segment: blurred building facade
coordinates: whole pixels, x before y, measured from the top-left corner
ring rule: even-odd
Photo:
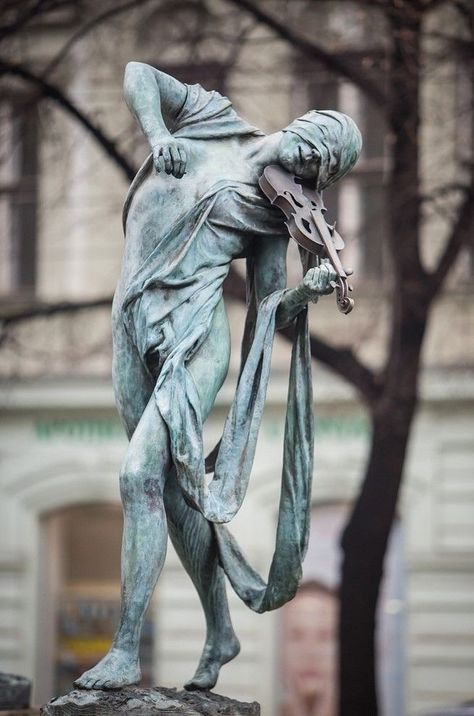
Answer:
[[[114,407],[110,376],[111,350],[109,307],[98,307],[22,321],[8,331],[0,358],[2,408],[0,502],[0,669],[33,676],[39,702],[68,685],[75,672],[102,654],[116,617],[119,589],[120,506],[117,477],[127,444]],[[341,108],[357,120],[365,139],[365,151],[357,168],[326,201],[347,241],[346,263],[354,267],[357,307],[350,317],[338,315],[332,297],[320,302],[311,312],[312,329],[339,345],[351,345],[374,367],[382,362],[387,326],[387,291],[391,277],[383,243],[389,137],[381,115],[353,87],[316,69],[289,46],[217,0],[208,4],[208,14],[192,2],[161,2],[105,24],[72,45],[54,75],[78,107],[87,111],[138,165],[148,152],[121,97],[123,66],[131,59],[148,62],[190,83],[198,82],[229,95],[240,114],[269,133],[282,127],[311,107]],[[411,444],[398,520],[387,569],[389,584],[381,599],[380,622],[385,625],[379,642],[385,716],[418,713],[472,696],[474,665],[474,557],[472,410],[474,406],[472,276],[469,256],[463,255],[450,285],[438,302],[429,327],[421,386],[421,402]],[[2,161],[0,166],[1,286],[3,305],[20,306],[36,301],[93,301],[112,295],[118,274],[122,248],[121,207],[128,186],[121,173],[85,129],[50,102],[39,102],[14,81],[2,101]],[[353,389],[316,364],[314,378],[317,432],[313,536],[304,577],[334,591],[337,587],[337,538],[363,473],[370,427]],[[204,622],[195,590],[171,548],[147,621],[144,638],[145,678],[151,683],[179,685],[192,675],[204,638]],[[274,372],[247,502],[233,524],[235,536],[258,570],[265,573],[272,553],[276,524],[289,347],[279,337],[275,343]],[[230,593],[232,615],[243,649],[239,658],[224,668],[217,689],[235,698],[260,700],[265,716],[276,714],[284,697],[285,628],[281,613],[254,615]],[[425,80],[423,95],[423,182],[429,191],[441,174],[455,178],[458,143],[471,138],[459,103],[467,90],[457,66],[443,62]],[[318,13],[296,2],[303,27],[314,27],[328,44],[342,38],[361,50],[380,41],[384,33],[356,9]],[[78,19],[73,10],[47,25],[34,24],[25,41],[11,41],[15,56],[43,68],[53,59]],[[236,301],[228,304],[233,340],[232,370],[206,428],[206,443],[214,444],[233,396],[245,308]],[[435,214],[427,216],[425,249],[427,263],[435,259],[445,234],[444,221]],[[289,281],[298,280],[289,256]],[[447,21],[443,14],[433,19],[433,28]]]

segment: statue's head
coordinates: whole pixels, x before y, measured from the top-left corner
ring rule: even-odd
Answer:
[[[321,190],[343,177],[354,166],[361,152],[362,140],[358,127],[350,117],[340,112],[327,110],[312,110],[285,127],[278,150],[280,164],[288,171],[306,180],[315,180],[317,189]]]

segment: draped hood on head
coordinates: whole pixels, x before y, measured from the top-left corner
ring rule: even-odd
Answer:
[[[348,116],[340,112],[329,110],[311,110],[282,130],[295,134],[308,143],[317,151],[321,159],[317,185],[317,190],[321,190],[343,177],[355,164],[360,154],[362,147],[362,138],[356,123]]]

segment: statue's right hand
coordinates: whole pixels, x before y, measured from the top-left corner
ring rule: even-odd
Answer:
[[[175,138],[169,134],[161,138],[153,144],[152,149],[154,166],[157,172],[164,172],[171,174],[177,178],[181,178],[186,173],[187,155],[183,140]]]

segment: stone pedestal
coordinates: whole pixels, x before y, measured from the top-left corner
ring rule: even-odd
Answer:
[[[18,711],[28,709],[30,704],[31,686],[31,681],[24,677],[0,672],[0,712],[5,711]]]
[[[456,706],[446,707],[441,710],[425,715],[428,716],[474,716],[474,701],[472,701]]]
[[[131,687],[125,689],[110,691],[77,689],[64,696],[53,699],[41,709],[42,716],[108,716],[114,714],[130,714],[134,716],[152,716],[160,714],[166,714],[178,716],[260,716],[260,706],[255,702],[251,703],[239,702],[211,692],[191,691],[181,691],[163,688],[145,689]]]

